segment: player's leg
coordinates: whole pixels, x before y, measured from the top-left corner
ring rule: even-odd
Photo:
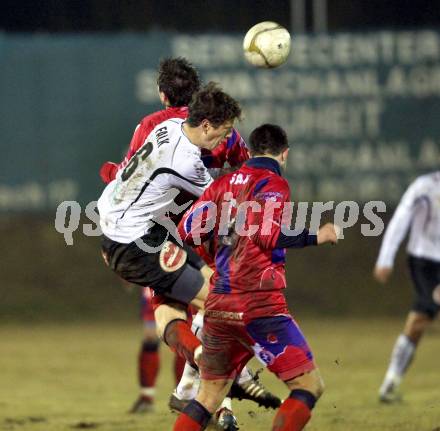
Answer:
[[[157,334],[170,348],[173,351],[182,357],[193,366],[196,366],[202,351],[200,340],[192,333],[191,328],[187,321],[187,317],[186,306],[181,303],[164,301],[163,303],[155,307],[155,318],[157,326]]]
[[[226,379],[206,380],[202,379],[200,389],[196,399],[190,402],[179,416],[174,426],[174,430],[197,431],[204,430],[210,421],[212,416],[217,410],[227,394],[233,381],[232,379]]]
[[[321,376],[315,366],[312,353],[298,325],[290,316],[276,316],[256,319],[246,325],[247,331],[253,342],[253,348],[258,359],[266,365],[270,371],[276,374],[279,379],[283,380],[291,391],[289,396],[281,405],[274,419],[273,430],[280,431],[298,431],[302,430],[310,418],[313,407],[322,393],[324,388]]]
[[[140,390],[140,395],[130,411],[132,413],[139,413],[151,411],[154,402],[156,381],[159,371],[160,366],[159,347],[159,340],[156,334],[156,326],[153,318],[153,321],[144,322],[144,335],[140,351],[138,357],[138,375]]]
[[[203,353],[200,364],[200,369],[202,381],[201,386],[196,398],[187,405],[177,420],[173,430],[203,430],[226,396],[234,379],[236,378],[240,371],[252,356],[252,352],[243,345],[238,339],[240,331],[244,331],[243,325],[237,325],[237,322],[231,323],[205,317],[203,340]],[[235,419],[232,415],[232,422],[224,429],[232,431],[238,429]]]
[[[174,351],[184,358],[193,366],[195,366],[201,353],[201,342],[193,333],[187,319],[187,304],[193,305],[200,309],[203,307],[208,291],[209,280],[202,276],[201,271],[191,265],[185,265],[184,269],[173,282],[165,296],[153,295],[153,302],[155,309],[155,318],[159,337]]]
[[[177,385],[181,379],[184,371],[184,369],[186,362],[184,358],[177,354],[175,354],[174,357],[173,369],[175,380],[175,384]]]
[[[200,383],[198,368],[186,361],[180,381],[178,381],[176,388],[171,395],[169,400],[169,404],[170,409],[177,412],[181,412],[188,403],[196,397]],[[203,320],[203,313],[200,309],[192,319],[191,330],[194,335],[201,341],[202,340]]]
[[[383,402],[392,402],[400,399],[397,390],[414,357],[418,344],[424,333],[440,310],[440,306],[434,300],[434,291],[440,283],[440,272],[438,264],[424,259],[409,257],[409,265],[415,291],[415,299],[412,310],[408,314],[403,331],[398,337],[394,345],[391,356],[389,365],[382,384],[379,390],[379,399]]]
[[[152,293],[148,287],[142,288],[141,307],[141,316],[143,323],[143,338],[140,350],[138,356],[138,376],[140,391],[139,396],[129,412],[134,413],[139,413],[151,411],[154,401],[156,380],[159,372],[160,363],[159,352],[159,340],[156,333],[156,327],[153,309],[151,302],[152,297]]]
[[[199,390],[200,382],[199,374],[198,370],[186,362],[182,377],[176,388],[171,395],[168,404],[171,410],[180,413],[196,396]],[[217,425],[220,429],[231,430],[235,429],[236,421],[232,411],[232,401],[230,397],[226,396],[223,400],[215,415]],[[201,340],[203,332],[203,312],[199,311],[193,318],[191,328],[193,333]]]
[[[317,401],[322,394],[324,389],[324,384],[318,369],[314,369],[288,381],[285,382],[290,391],[290,394],[280,407],[274,419],[272,431],[298,431],[303,430],[310,419],[312,411]]]
[[[382,384],[379,390],[379,399],[383,402],[392,402],[400,399],[397,390],[399,386],[414,357],[418,343],[426,329],[432,323],[432,318],[428,314],[415,311],[409,311],[403,331],[397,338],[393,347],[389,364]]]

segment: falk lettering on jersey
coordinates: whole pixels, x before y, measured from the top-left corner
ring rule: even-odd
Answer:
[[[165,143],[169,143],[170,142],[169,139],[168,130],[166,126],[158,129],[155,131],[157,142],[157,146],[159,147]]]

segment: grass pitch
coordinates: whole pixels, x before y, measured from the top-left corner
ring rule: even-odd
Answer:
[[[136,373],[136,357],[141,335],[140,325],[130,324],[95,324],[76,325],[0,326],[0,430],[17,431],[71,431],[85,429],[101,431],[154,431],[171,430],[175,417],[167,409],[166,403],[173,386],[171,356],[165,346],[160,350],[163,358],[155,413],[137,416],[125,413],[137,396]],[[308,318],[300,322],[314,352],[326,383],[326,392],[318,404],[307,430],[338,431],[440,431],[440,340],[438,326],[433,328],[424,339],[418,351],[416,360],[403,384],[403,402],[396,405],[380,405],[377,400],[377,391],[386,368],[391,348],[403,321],[327,320]],[[273,412],[260,409],[251,403],[236,401],[234,407],[242,431],[270,431]],[[287,394],[285,387],[265,371],[262,375],[263,381],[269,388],[284,398]]]

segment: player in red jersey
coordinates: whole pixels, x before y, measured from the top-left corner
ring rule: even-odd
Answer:
[[[285,271],[285,249],[337,241],[336,227],[330,223],[322,227],[315,235],[304,229],[299,233],[286,230],[291,218],[282,215],[285,205],[290,199],[289,183],[281,176],[281,168],[287,160],[288,144],[285,132],[279,126],[263,125],[253,131],[250,140],[252,158],[235,173],[226,175],[214,182],[185,214],[179,225],[179,234],[187,242],[194,245],[212,235],[215,243],[215,273],[210,280],[210,291],[205,306],[203,352],[200,364],[202,382],[199,394],[184,410],[175,423],[174,430],[197,431],[205,429],[213,413],[229,389],[233,380],[254,354],[261,361],[285,383],[291,392],[279,409],[272,430],[301,431],[310,418],[312,409],[323,390],[323,383],[309,347],[299,327],[289,313],[283,290],[286,286]]]

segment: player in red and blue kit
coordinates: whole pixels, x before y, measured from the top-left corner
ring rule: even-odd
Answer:
[[[273,430],[301,431],[310,418],[312,409],[323,390],[322,380],[314,362],[312,353],[299,327],[290,314],[283,291],[286,287],[285,268],[285,248],[297,248],[337,241],[336,226],[327,223],[314,234],[305,229],[299,233],[285,229],[290,225],[291,213],[283,214],[285,204],[291,200],[288,182],[281,175],[281,166],[285,165],[288,154],[288,144],[285,132],[278,126],[266,124],[254,130],[250,137],[250,149],[253,157],[234,173],[226,175],[214,182],[185,214],[179,225],[179,234],[188,244],[195,244],[209,237],[213,237],[215,252],[215,272],[210,281],[210,291],[205,307],[203,350],[200,366],[202,381],[199,394],[184,410],[175,423],[174,431],[197,431],[205,429],[213,413],[228,391],[235,377],[254,354],[292,390],[289,396],[280,407],[274,421]]]

